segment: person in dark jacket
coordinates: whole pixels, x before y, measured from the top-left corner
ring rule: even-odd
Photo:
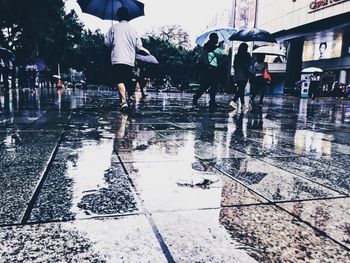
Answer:
[[[236,55],[234,59],[234,70],[235,82],[237,85],[238,89],[234,97],[230,103],[229,105],[234,109],[238,108],[236,102],[237,104],[238,99],[240,99],[242,110],[244,110],[245,106],[244,96],[245,92],[245,88],[248,81],[251,76],[250,77],[252,59],[249,53],[248,52],[248,46],[246,43],[242,43],[239,47]]]

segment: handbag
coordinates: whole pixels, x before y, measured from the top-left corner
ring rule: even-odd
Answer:
[[[265,67],[263,75],[263,79],[269,82],[271,81],[271,77],[267,69]]]

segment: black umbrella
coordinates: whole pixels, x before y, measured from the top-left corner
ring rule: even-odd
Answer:
[[[118,20],[117,18],[116,11],[121,7],[127,8],[129,12],[129,16],[130,20],[144,15],[144,4],[136,0],[79,0],[77,1],[81,8],[84,13],[87,13],[100,18],[104,20]]]
[[[233,40],[247,42],[255,41],[268,42],[277,43],[276,39],[272,36],[272,34],[265,30],[260,29],[256,28],[251,28],[253,29],[244,29],[240,30],[230,36],[229,40]]]
[[[0,58],[1,58],[9,60],[14,60],[15,58],[15,56],[11,50],[4,48],[0,47]]]

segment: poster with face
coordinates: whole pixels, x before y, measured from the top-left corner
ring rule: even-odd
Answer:
[[[314,60],[328,59],[332,57],[331,54],[332,54],[331,49],[332,51],[332,41],[326,41],[328,42],[315,43],[314,49],[315,51]]]
[[[303,61],[309,61],[320,60],[324,59],[337,58],[341,56],[342,45],[343,35],[342,33],[338,33],[331,36],[333,37],[329,37],[326,39],[320,39],[316,38],[312,40],[304,41],[303,56]]]

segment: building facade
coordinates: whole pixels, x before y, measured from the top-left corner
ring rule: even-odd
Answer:
[[[350,84],[350,0],[258,0],[257,4],[256,23],[256,27],[264,29],[274,34],[280,45],[287,50],[287,61],[283,84],[285,94],[294,87],[295,83],[302,78],[301,70],[308,67],[316,67],[322,69],[321,82],[322,86],[329,85],[335,81],[346,84]]]

